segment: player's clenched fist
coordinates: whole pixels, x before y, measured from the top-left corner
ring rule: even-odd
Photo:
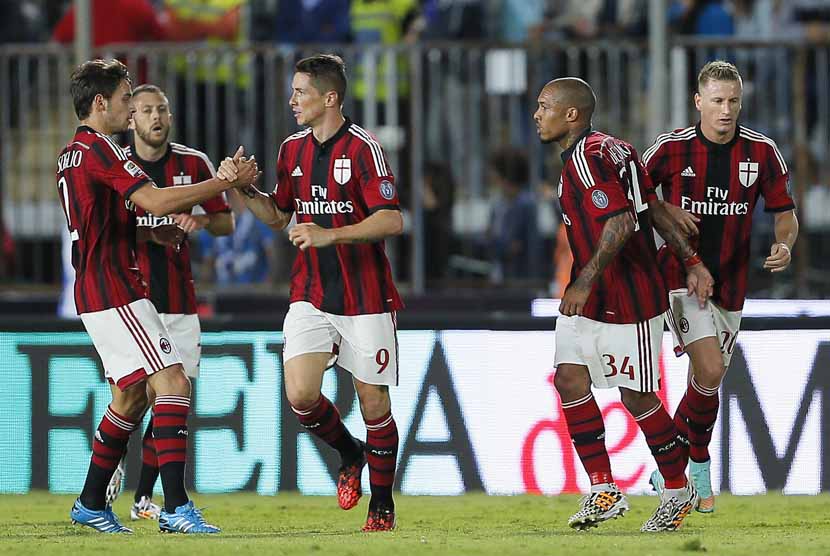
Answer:
[[[326,247],[332,244],[334,240],[334,234],[331,230],[324,228],[312,223],[302,223],[294,226],[289,232],[289,240],[296,246],[302,250],[305,250],[310,247],[315,247],[317,248]]]

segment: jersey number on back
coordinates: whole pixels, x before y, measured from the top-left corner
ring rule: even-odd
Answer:
[[[68,185],[65,178],[61,177],[58,182],[58,188],[60,191],[62,198],[62,207],[64,211],[71,240],[74,241],[79,239],[79,234],[77,230],[73,228],[70,217],[69,202]]]
[[[638,214],[648,209],[647,204],[643,203],[640,189],[639,180],[636,164],[632,159],[628,167],[624,166],[619,170],[620,179],[627,180],[629,185],[628,198],[634,205],[635,212],[634,216],[635,222],[635,232],[640,230]],[[628,171],[630,167],[630,172]]]

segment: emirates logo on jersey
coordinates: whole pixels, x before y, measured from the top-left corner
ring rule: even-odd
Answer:
[[[295,199],[295,207],[297,214],[302,215],[306,214],[311,215],[326,215],[354,213],[354,203],[350,200],[328,200],[328,188],[320,185],[311,185],[312,200]]]

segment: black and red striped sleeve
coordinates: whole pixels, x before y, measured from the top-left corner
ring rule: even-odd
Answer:
[[[399,194],[395,182],[395,178],[382,148],[378,142],[372,136],[362,137],[357,152],[357,176],[360,187],[360,192],[370,212],[374,213],[380,210],[400,210]]]
[[[277,159],[277,182],[274,190],[271,195],[277,207],[280,211],[288,213],[294,211],[295,201],[295,194],[291,176],[287,159],[289,150],[285,142],[280,147]]]
[[[769,212],[784,212],[795,208],[795,202],[791,195],[790,176],[787,165],[776,144],[771,139],[769,144],[764,144],[764,153],[762,165],[762,172],[761,193],[764,199],[764,211]]]

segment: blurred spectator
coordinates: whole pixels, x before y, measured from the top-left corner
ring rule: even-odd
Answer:
[[[202,260],[201,274],[203,280],[221,285],[246,284],[269,282],[273,281],[275,265],[275,251],[274,247],[275,235],[272,229],[257,219],[245,206],[237,194],[228,194],[228,200],[235,217],[236,225],[232,235],[215,237],[205,231],[201,232],[198,238],[200,255]]]
[[[308,43],[343,43],[348,42],[350,37],[349,0],[279,0],[277,8],[271,38],[274,42],[299,44]]]
[[[33,0],[0,0],[0,13],[2,17],[0,21],[0,43],[11,43],[38,42],[46,40],[48,36],[47,24],[40,2]]]
[[[226,57],[204,53],[192,57],[182,53],[170,57],[177,74],[176,103],[180,108],[175,115],[176,119],[174,133],[187,133],[186,137],[176,135],[182,141],[206,152],[211,159],[221,159],[230,153],[229,122],[237,122],[240,118],[245,92],[250,84],[249,56],[241,55]],[[211,46],[238,46],[244,42],[241,21],[241,9],[247,0],[164,0],[165,19],[170,27],[170,39],[178,41],[202,41]],[[238,102],[237,106],[229,106],[229,96]],[[231,93],[230,87],[236,87],[235,95]],[[232,141],[240,141],[237,136]]]
[[[453,230],[453,211],[456,183],[449,165],[444,162],[433,161],[426,164],[424,170],[423,211],[423,220],[425,240],[426,268],[426,277],[428,281],[440,280],[446,277],[450,254],[453,248],[454,241]]]
[[[734,34],[734,22],[731,14],[721,0],[676,0],[669,6],[669,21],[675,32],[685,35],[698,35],[721,36]]]
[[[529,28],[528,32],[531,39],[537,39],[556,40],[565,38],[578,39],[588,39],[596,37],[599,31],[599,17],[604,5],[604,0],[547,0],[544,18],[539,25]]]
[[[493,34],[488,26],[494,27],[498,24],[494,19],[493,14],[488,11],[488,4],[493,3],[486,0],[422,0],[421,9],[423,13],[425,26],[424,33],[424,38],[443,40],[479,40]],[[513,0],[523,4],[533,4],[545,0]]]
[[[499,28],[497,32],[498,38],[505,42],[517,44],[528,42],[530,29],[538,27],[543,24],[547,0],[502,0],[498,20]]]
[[[496,283],[518,279],[527,280],[537,277],[540,242],[537,224],[537,202],[535,194],[528,188],[529,168],[527,156],[522,150],[506,147],[495,152],[490,158],[490,167],[493,181],[499,193],[493,204],[490,228],[488,232],[488,250],[494,264],[494,270],[491,278]]]
[[[164,25],[149,0],[92,0],[90,10],[92,17],[92,38],[93,48],[115,43],[130,43],[163,40],[166,36]],[[75,34],[75,12],[74,3],[69,5],[63,16],[54,28],[52,35],[53,40],[62,43],[74,42]]]

